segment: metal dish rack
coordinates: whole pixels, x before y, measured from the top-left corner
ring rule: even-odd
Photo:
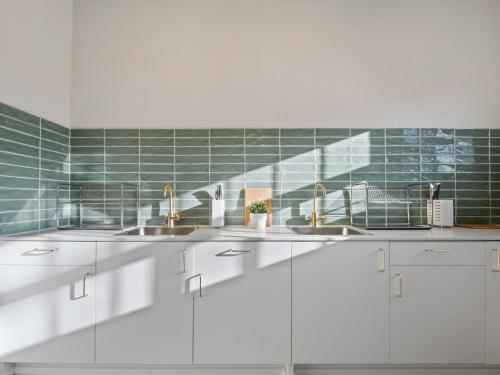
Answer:
[[[411,193],[415,188],[428,185],[430,190],[430,195],[429,199],[432,203],[432,185],[429,183],[412,183],[402,187],[397,187],[389,189],[384,189],[377,186],[372,186],[365,182],[361,182],[350,185],[349,189],[350,197],[350,224],[354,226],[354,212],[355,206],[362,206],[365,210],[365,228],[374,229],[382,228],[389,229],[400,229],[404,228],[411,229],[428,229],[432,227],[433,223],[421,224],[413,224],[411,216],[411,205],[416,202],[411,199]],[[388,205],[395,204],[404,205],[406,208],[406,218],[407,222],[402,225],[369,226],[369,209],[371,204]],[[421,204],[422,208],[425,205]],[[419,200],[422,202],[423,198]]]
[[[56,225],[58,229],[124,229],[127,225],[131,226],[135,226],[139,224],[139,215],[138,186],[131,184],[89,184],[59,183],[56,188]],[[84,213],[92,207],[99,212],[100,222],[95,218],[89,222]],[[109,210],[118,211],[118,216],[108,215]]]

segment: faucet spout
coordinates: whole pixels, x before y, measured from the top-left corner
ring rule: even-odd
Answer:
[[[311,219],[311,226],[314,228],[318,227],[317,226],[319,221],[325,219],[325,216],[320,216],[317,209],[317,195],[318,191],[319,193],[322,197],[326,197],[326,190],[323,184],[319,183],[316,183],[313,190],[313,209]]]
[[[165,184],[163,190],[163,195],[166,199],[168,193],[169,201],[169,211],[167,215],[167,218],[166,223],[168,228],[174,228],[175,226],[175,221],[180,219],[180,215],[179,214],[174,212],[174,206],[173,189],[171,185],[169,184]]]

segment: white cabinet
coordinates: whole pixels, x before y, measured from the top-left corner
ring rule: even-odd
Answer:
[[[94,362],[95,301],[94,296],[94,266],[4,265],[0,265],[0,362],[60,362],[89,363]],[[31,261],[45,262],[42,254],[29,259]]]
[[[193,296],[186,287],[186,279],[192,272],[191,243],[173,242],[115,242],[115,243],[98,243],[98,252],[96,287],[97,302],[96,355],[97,363],[178,364],[192,364],[192,354]]]
[[[487,355],[486,359],[488,364],[500,364],[500,243],[496,242],[487,244],[487,256],[488,262],[486,268],[486,321]]]
[[[389,363],[389,271],[386,262],[388,247],[386,242],[353,242],[324,243],[314,242],[293,243],[292,257],[293,291],[292,304],[293,334],[293,362],[314,364]]]
[[[195,247],[194,266],[194,274],[202,274],[192,279],[192,289],[195,297],[194,336],[194,364],[281,364],[290,362],[291,334],[291,273],[290,260],[291,246],[289,242],[230,243],[225,242],[201,243]],[[200,276],[203,296],[199,297],[199,288]]]
[[[418,257],[426,258],[425,265],[391,265],[391,303],[390,322],[391,362],[397,364],[479,364],[485,362],[485,304],[484,243],[465,243],[471,254],[464,252],[464,243],[449,244],[422,245]],[[391,262],[395,259],[391,242]],[[404,248],[400,243],[398,251],[404,252]]]

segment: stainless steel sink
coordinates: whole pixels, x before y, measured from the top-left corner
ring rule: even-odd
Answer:
[[[170,228],[165,226],[142,226],[126,230],[117,234],[118,235],[123,235],[146,236],[162,236],[183,235],[187,235],[193,232],[197,228],[192,226]]]
[[[291,230],[298,234],[303,235],[312,235],[335,236],[340,236],[363,235],[367,235],[371,234],[362,229],[353,226],[347,225],[333,225],[331,226],[327,226],[312,228],[314,227],[304,227],[298,226],[290,227]]]

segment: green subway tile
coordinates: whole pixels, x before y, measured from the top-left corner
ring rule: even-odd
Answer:
[[[72,137],[71,140],[71,145],[72,147],[79,146],[103,146],[104,144],[104,138],[91,137],[83,138],[76,137]]]
[[[489,137],[489,129],[457,129],[456,128],[455,133],[457,137]]]
[[[456,154],[459,155],[472,155],[476,154],[481,155],[488,155],[490,151],[491,150],[487,147],[464,146],[459,147],[457,145],[456,150]]]
[[[418,137],[414,137],[409,136],[405,137],[394,137],[386,138],[386,145],[388,146],[407,145],[411,145],[411,146],[420,144],[420,138]]]
[[[479,172],[488,173],[490,168],[488,164],[457,164],[457,172]],[[492,170],[493,172],[493,167]]]
[[[244,136],[244,129],[237,129],[230,128],[232,129],[210,129],[210,136],[213,137],[224,137],[243,138]]]
[[[442,128],[434,128],[430,129],[421,129],[421,136],[424,137],[432,137],[443,138],[452,139],[454,136],[454,129]]]
[[[114,138],[106,137],[105,141],[105,145],[108,146],[138,146],[139,144],[139,139],[137,138]]]
[[[23,111],[7,105],[7,104],[0,103],[0,114],[25,122],[38,126],[40,121],[39,117],[33,115]]]
[[[316,131],[316,137],[328,137],[345,138],[349,138],[349,129],[347,128],[334,128],[330,129],[326,128],[318,128],[314,131]]]
[[[386,149],[387,154],[419,154],[420,152],[420,147],[418,146],[387,146]]]
[[[245,129],[245,137],[278,137],[279,135],[279,129]]]
[[[238,147],[211,147],[210,150],[211,155],[244,155],[244,153],[245,149],[241,146],[236,146]]]
[[[211,154],[210,157],[210,163],[215,164],[236,163],[244,163],[245,161],[245,155],[217,155]]]
[[[174,139],[172,138],[141,138],[140,141],[141,146],[174,146]]]
[[[70,133],[72,138],[75,137],[87,137],[104,138],[104,129],[84,129],[72,128]]]
[[[195,146],[209,146],[209,139],[207,138],[177,138],[176,136],[175,143],[176,149],[178,148],[182,148],[182,146],[186,146],[190,147]]]
[[[104,172],[105,168],[104,164],[72,164],[71,167],[71,173],[83,173],[90,172],[88,173],[97,172]]]
[[[63,172],[46,170],[41,170],[40,173],[40,178],[42,179],[49,180],[53,180],[63,182],[67,182],[68,180],[68,174]]]
[[[246,138],[245,143],[248,146],[278,146],[280,143],[280,139],[277,137],[273,138],[271,137],[261,137],[257,138]]]
[[[105,129],[104,132],[106,138],[111,137],[129,137],[138,138],[139,136],[139,130],[137,129]]]
[[[39,222],[37,221],[34,221],[30,222],[16,223],[0,224],[0,235],[7,235],[11,234],[29,232],[38,230]]]
[[[110,154],[106,155],[106,163],[113,164],[119,163],[132,164],[139,164],[139,156],[138,154],[126,155],[108,155]]]
[[[29,178],[33,178],[37,179],[38,177],[38,168],[28,168],[16,166],[1,164],[0,165],[0,175],[7,176],[20,177]]]
[[[375,138],[357,137],[353,137],[350,141],[351,146],[356,147],[362,147],[381,146],[385,146],[386,142],[386,138]],[[404,143],[395,142],[397,143],[392,143],[395,144],[402,144]],[[392,140],[398,140],[401,138],[395,138]],[[343,142],[342,140],[341,144],[345,144],[344,140]]]
[[[270,163],[268,164],[277,163],[281,160],[279,154],[266,154],[260,155],[256,154],[258,155],[246,155],[246,159],[245,157],[247,163],[264,163],[262,164]]]
[[[143,181],[147,181],[145,182],[152,181],[165,181],[165,183],[167,183],[174,180],[174,176],[173,173],[169,173],[151,172],[141,172],[140,177],[142,182]]]
[[[105,176],[106,182],[131,182],[133,183],[139,181],[139,174],[137,173],[119,172],[121,173],[106,173]]]
[[[188,146],[182,147],[177,147],[176,145],[175,150],[176,155],[209,155],[209,147],[186,147]]]
[[[232,183],[237,182],[243,182],[244,180],[244,176],[243,172],[231,172],[227,171],[229,172],[214,172],[210,173],[210,180],[213,181],[229,181],[229,179]]]
[[[25,200],[30,200],[37,199],[38,197],[38,189],[7,189],[0,187],[0,200],[20,199]]]
[[[142,164],[140,167],[141,172],[150,172],[169,173],[174,173],[174,165],[172,164]]]
[[[422,172],[446,173],[451,173],[455,172],[455,165],[453,164],[423,164],[422,167]]]
[[[139,152],[139,147],[129,146],[112,146],[108,147],[105,147],[105,151],[106,155],[112,155],[131,154],[138,154]]]
[[[70,129],[61,125],[55,123],[44,119],[42,117],[41,121],[41,125],[42,131],[46,129],[51,131],[54,134],[51,136],[55,136],[55,134],[62,136],[67,140],[70,135]]]
[[[160,137],[173,138],[174,136],[174,130],[172,129],[141,129],[140,132],[140,137],[149,137],[153,138]]]
[[[209,161],[209,156],[210,155],[207,154],[203,155],[176,155],[175,158],[175,163],[203,163],[208,163]]]
[[[389,128],[387,129],[386,130],[386,137],[419,137],[420,133],[420,129],[416,128]]]
[[[443,138],[433,137],[428,137],[424,138],[421,138],[421,144],[426,146],[439,145],[453,145],[454,143],[454,139]]]
[[[175,169],[176,173],[201,172],[208,172],[209,170],[209,165],[207,164],[176,164]]]
[[[433,163],[454,163],[455,161],[455,156],[453,155],[445,154],[443,155],[423,155],[421,156],[422,164]]]
[[[444,154],[453,154],[454,152],[454,146],[452,145],[422,145],[421,148],[421,154],[424,155],[431,154],[429,155]]]
[[[397,172],[401,173],[418,172],[420,171],[420,165],[418,164],[390,164],[386,165],[386,172],[390,173]]]
[[[106,164],[105,167],[105,171],[108,172],[112,172],[116,173],[120,172],[122,173],[139,172],[139,164]]]
[[[153,147],[148,147],[144,146],[143,148],[142,146],[140,151],[141,155],[174,155],[175,152],[174,147],[166,147],[168,146],[162,147],[157,147],[159,146]]]
[[[189,191],[198,190],[206,187],[208,183],[204,181],[176,181],[175,185],[175,189],[178,191]]]
[[[173,164],[174,162],[174,156],[172,155],[141,155],[140,158],[140,163],[143,164]]]
[[[183,137],[189,137],[189,138],[193,137],[208,138],[209,134],[209,129],[175,129],[175,136],[176,138]]]
[[[350,132],[351,137],[360,136],[360,135],[372,137],[384,137],[385,135],[385,130],[383,129],[379,129],[361,128],[357,128],[355,129],[351,129]]]
[[[247,146],[246,149],[246,154],[249,155],[258,155],[267,154],[265,155],[274,154],[279,154],[281,150],[277,147],[267,146],[263,147],[257,146],[256,147],[252,146]],[[287,149],[283,151],[290,151],[288,152],[283,152],[286,153],[291,153],[297,149],[295,148],[285,148],[283,149]]]
[[[314,147],[314,138],[306,138],[308,137],[300,138],[289,138],[281,137],[280,140],[280,144],[282,147],[289,146],[298,146],[311,148]]]
[[[85,154],[78,155],[74,155],[72,152],[71,157],[71,167],[75,164],[79,164],[92,163],[90,164],[97,163],[104,163],[104,155],[83,155]]]
[[[100,146],[74,146],[76,147],[71,147],[71,154],[82,155],[88,154],[89,155],[104,154],[104,147]]]
[[[280,137],[290,137],[309,138],[313,138],[314,136],[314,129],[307,128],[299,129],[293,129],[283,128],[281,129],[280,130]]]
[[[210,140],[210,145],[213,146],[237,146],[242,147],[244,143],[242,138],[216,138],[212,137]]]
[[[0,212],[13,211],[21,211],[34,210],[38,210],[38,200],[36,199],[34,200],[14,200],[0,201]]]
[[[102,173],[92,173],[88,172],[80,173],[73,173],[72,171],[70,178],[71,182],[104,182],[104,174]]]
[[[349,147],[351,141],[347,138],[337,138],[329,137],[327,138],[316,138],[316,139],[315,143],[316,147],[322,147],[326,146],[333,147],[331,146]],[[367,140],[363,138],[364,142],[368,141]],[[383,143],[383,138],[382,141],[382,145]],[[379,140],[378,138],[377,141]]]
[[[394,147],[374,146],[368,145],[366,146],[352,146],[350,149],[351,154],[356,155],[375,155],[394,154],[401,154],[408,153],[406,154],[418,153],[418,146],[417,151],[413,150],[413,147]],[[350,153],[348,147],[346,153]],[[342,148],[337,148],[340,149]]]
[[[181,182],[200,181],[209,181],[209,173],[207,172],[191,172],[185,173],[176,171],[176,176],[175,174],[176,182]]]
[[[457,137],[456,139],[456,143],[457,149],[463,146],[489,146],[489,138],[483,138],[463,137]]]
[[[13,130],[31,135],[35,137],[40,137],[40,130],[38,125],[33,125],[29,124],[10,118],[0,115],[0,126],[8,129]]]

